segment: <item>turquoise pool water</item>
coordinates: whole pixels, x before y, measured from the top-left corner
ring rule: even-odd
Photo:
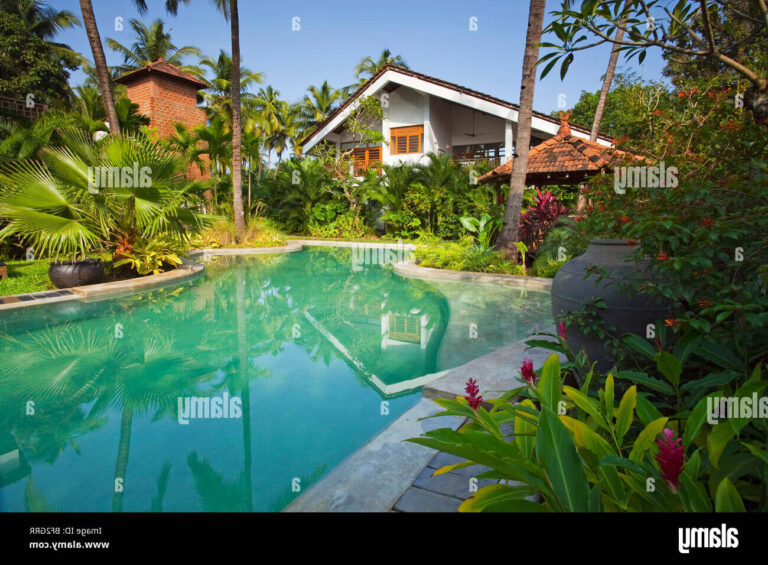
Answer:
[[[349,249],[319,248],[281,255],[217,258],[196,281],[176,287],[92,303],[67,302],[0,312],[0,511],[278,511],[418,401],[426,374],[451,368],[526,336],[534,326],[550,324],[548,293],[459,283],[433,283],[397,277],[388,266],[358,265]]]

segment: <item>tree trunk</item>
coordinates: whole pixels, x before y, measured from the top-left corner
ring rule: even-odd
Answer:
[[[122,414],[118,452],[116,464],[112,510],[114,512],[123,512],[123,493],[125,488],[127,467],[130,449],[132,418],[132,410],[124,406]],[[119,491],[116,487],[117,479],[121,479],[121,486]]]
[[[626,25],[626,18],[621,22],[621,26],[617,31],[615,38],[616,43],[614,43],[609,60],[602,87],[596,108],[590,136],[590,141],[596,141],[599,134],[599,129],[614,76],[619,54],[620,47],[619,42],[623,41],[624,31],[623,26]],[[582,216],[587,205],[585,197],[580,191],[578,196],[576,214]]]
[[[612,83],[619,55],[619,50],[621,46],[618,42],[623,41],[624,30],[620,28],[616,32],[615,41],[611,54],[596,108],[590,136],[590,141],[596,141],[599,134],[599,129]],[[621,26],[626,25],[626,20],[622,20]]]
[[[521,90],[517,132],[509,192],[506,203],[503,224],[497,247],[509,258],[517,263],[518,251],[515,244],[518,240],[519,224],[525,186],[531,135],[532,110],[536,77],[536,70],[543,23],[546,0],[530,0],[529,17],[522,74]]]
[[[109,72],[93,10],[91,0],[79,0],[84,25],[92,51],[95,67],[97,72],[99,87],[104,105],[107,118],[110,128],[110,133],[114,135],[120,135],[120,127],[116,112],[114,100],[110,82]]]
[[[239,17],[237,0],[230,0],[231,35],[232,49],[232,75],[231,79],[232,89],[233,118],[232,131],[232,145],[233,149],[232,166],[233,208],[234,224],[237,238],[239,242],[245,231],[245,224],[243,207],[241,170],[242,166],[241,154],[242,130],[240,84],[240,54],[239,31]]]
[[[252,160],[250,156],[248,158],[248,209],[250,213],[251,207],[251,197],[252,191],[251,186],[252,172],[251,168],[252,164]]]

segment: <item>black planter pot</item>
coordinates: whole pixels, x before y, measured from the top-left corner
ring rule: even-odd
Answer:
[[[48,273],[51,280],[57,288],[69,288],[79,286],[102,283],[104,279],[104,270],[103,265],[100,259],[84,259],[86,260],[73,261],[55,262],[51,263]]]
[[[563,265],[554,278],[551,291],[552,314],[556,317],[564,313],[578,310],[596,298],[603,298],[606,308],[597,310],[605,324],[617,328],[620,335],[631,332],[645,337],[647,325],[665,317],[671,306],[670,302],[656,303],[656,299],[640,293],[629,293],[622,284],[652,280],[658,277],[647,260],[630,260],[630,256],[639,246],[623,240],[607,239],[595,239],[590,241],[586,252]],[[603,342],[595,337],[585,335],[574,326],[567,328],[567,342],[575,353],[585,348],[591,362],[597,362],[597,369],[603,371],[610,369],[613,361]],[[585,278],[591,266],[601,268],[602,280],[596,273]]]

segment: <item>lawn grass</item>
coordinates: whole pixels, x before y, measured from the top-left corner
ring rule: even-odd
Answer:
[[[56,289],[48,277],[49,261],[45,260],[25,261],[6,261],[8,274],[8,278],[4,280],[0,280],[0,296],[29,293]]]

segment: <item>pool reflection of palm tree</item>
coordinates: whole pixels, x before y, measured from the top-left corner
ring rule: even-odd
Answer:
[[[98,380],[99,396],[91,411],[95,414],[104,414],[110,409],[119,409],[121,413],[120,435],[115,470],[115,486],[112,505],[113,512],[121,512],[123,508],[123,497],[127,479],[126,475],[130,449],[132,421],[134,416],[154,412],[154,420],[168,414],[175,415],[179,397],[200,396],[199,384],[203,381],[212,378],[213,374],[204,372],[198,360],[175,349],[172,326],[141,328],[126,325],[125,336],[125,353],[118,371],[104,375]]]
[[[218,323],[209,345],[213,350],[223,352],[227,358],[220,360],[219,365],[225,372],[225,378],[214,386],[214,390],[238,391],[242,402],[243,469],[235,481],[227,481],[221,473],[217,472],[207,459],[201,459],[195,451],[188,456],[188,464],[194,478],[196,488],[206,511],[253,511],[252,460],[252,433],[250,383],[252,379],[269,377],[270,371],[253,367],[252,360],[269,353],[275,354],[281,350],[286,337],[290,335],[291,308],[284,289],[273,277],[275,267],[283,258],[264,257],[231,262],[231,269],[219,281],[220,286],[217,296],[226,297],[216,303],[217,312],[214,318]],[[233,340],[236,345],[236,359],[231,358]]]
[[[107,335],[85,331],[80,327],[65,324],[57,327],[47,327],[18,336],[0,336],[0,350],[3,360],[0,370],[0,430],[13,434],[24,455],[31,461],[44,461],[52,464],[68,446],[78,451],[77,438],[103,425],[106,420],[84,412],[82,406],[93,401],[96,393],[95,381],[105,372],[109,372],[114,365],[115,351]]]

